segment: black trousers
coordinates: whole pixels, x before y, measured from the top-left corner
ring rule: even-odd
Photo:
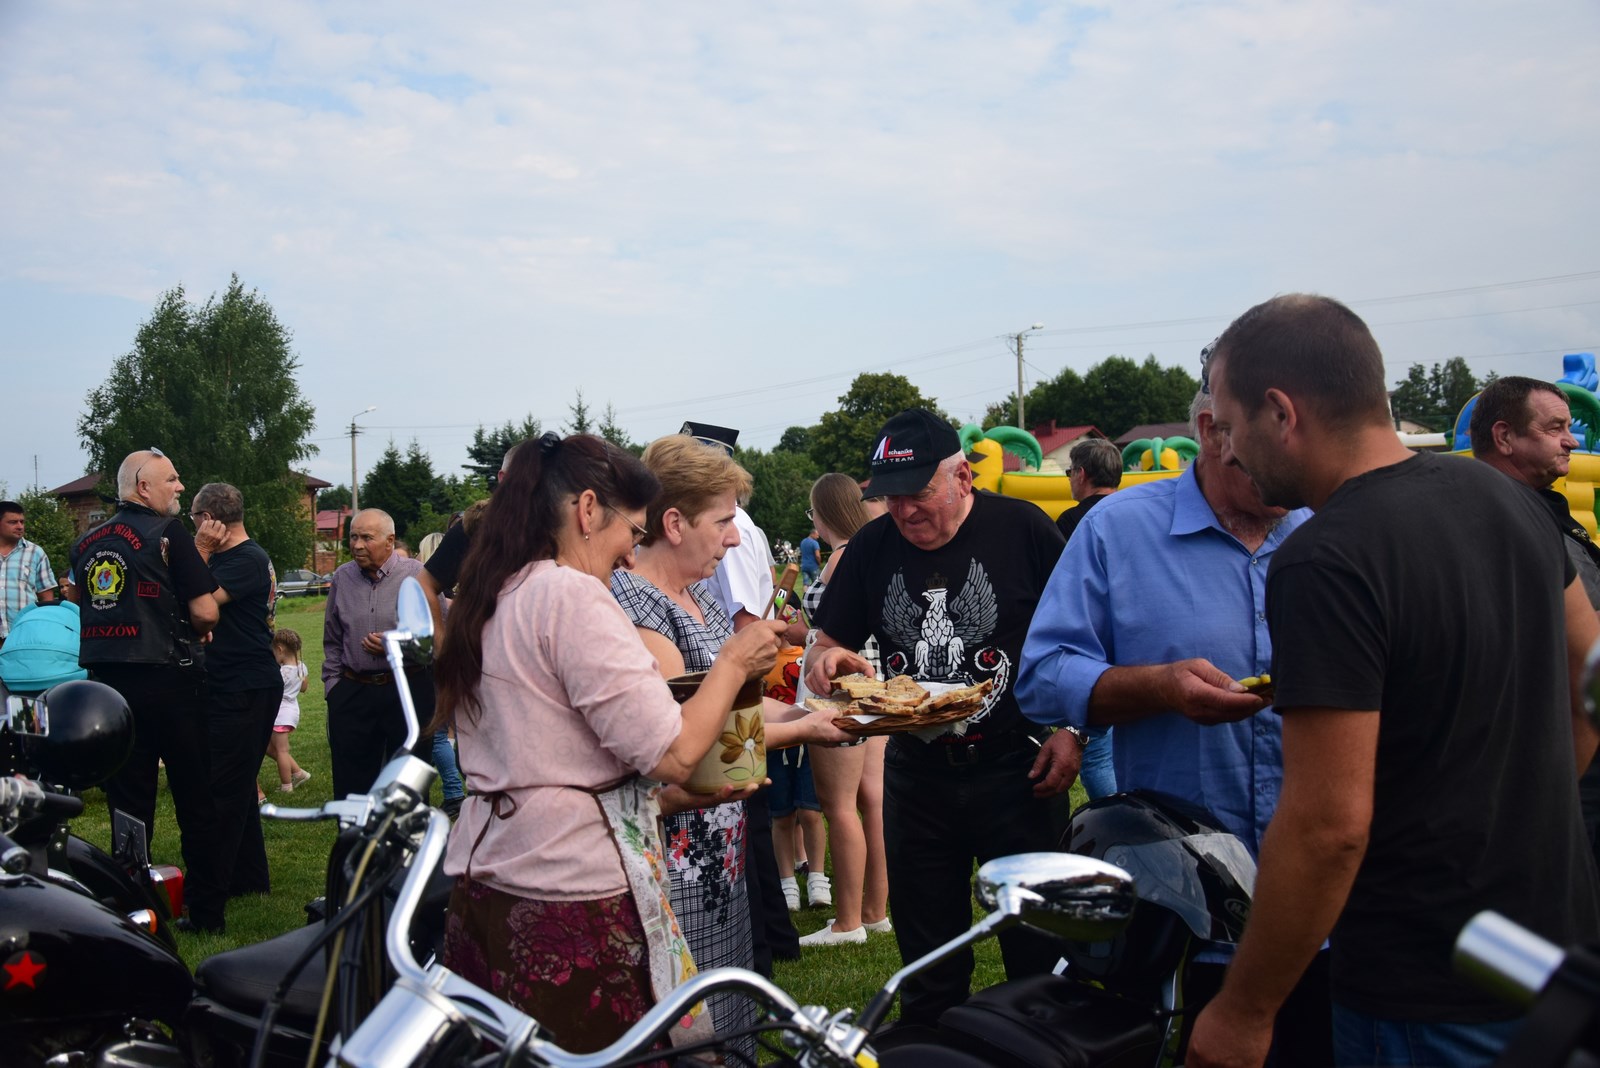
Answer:
[[[207,723],[207,686],[204,673],[154,665],[105,665],[92,670],[92,677],[117,689],[128,702],[134,718],[134,747],[126,763],[104,786],[109,807],[143,820],[151,840],[156,836],[155,812],[160,766],[164,762],[167,782],[174,803],[185,870],[185,900],[191,920],[203,928],[223,926],[228,881],[217,851],[217,813],[212,791],[210,751]]]
[[[1035,753],[1020,747],[970,764],[951,765],[937,747],[909,738],[891,738],[885,758],[884,819],[891,910],[902,961],[911,962],[972,927],[974,864],[1010,854],[1054,849],[1062,799],[1033,799],[1028,774]],[[942,1012],[968,998],[975,957],[968,948],[907,981],[902,989],[900,1022],[933,1026]],[[999,936],[1007,978],[1049,973],[1060,955],[1060,946],[1047,937],[1016,929]]]
[[[746,801],[746,825],[747,847],[745,876],[756,971],[770,979],[773,974],[773,959],[798,960],[800,956],[799,935],[791,918],[782,891],[775,855],[769,799],[770,787],[763,787]]]
[[[392,680],[379,686],[341,677],[327,694],[328,716],[328,737],[333,795],[337,798],[367,793],[383,767],[405,740],[406,726],[397,687]],[[419,669],[406,673],[419,718],[424,725],[434,712],[434,690],[431,671]],[[432,735],[420,733],[417,745],[425,759],[431,750]]]
[[[270,893],[270,874],[256,798],[258,775],[282,697],[282,685],[237,692],[212,692],[208,712],[212,789],[217,809],[217,854],[222,871],[228,875],[228,894]]]

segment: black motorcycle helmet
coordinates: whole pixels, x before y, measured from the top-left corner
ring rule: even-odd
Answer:
[[[1140,790],[1112,795],[1081,806],[1071,817],[1061,843],[1063,851],[1094,857],[1123,868],[1133,877],[1139,900],[1127,929],[1109,942],[1068,944],[1069,976],[1098,981],[1129,996],[1148,996],[1199,942],[1237,943],[1248,917],[1255,876],[1255,862],[1240,839],[1217,825],[1209,813],[1194,804],[1164,794]]]
[[[133,716],[124,698],[110,686],[87,680],[76,680],[55,685],[38,699],[44,703],[47,733],[21,735],[23,755],[44,783],[79,790],[105,782],[120,768],[133,749]]]

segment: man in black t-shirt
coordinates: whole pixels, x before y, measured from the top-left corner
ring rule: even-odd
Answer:
[[[906,674],[922,682],[964,685],[993,680],[983,707],[954,732],[928,741],[902,734],[891,738],[885,760],[884,818],[892,916],[902,958],[909,962],[969,928],[972,861],[1055,847],[1052,799],[1070,789],[1081,759],[1080,740],[1067,730],[1046,737],[1021,716],[1010,686],[1034,610],[1065,543],[1047,516],[1032,503],[973,491],[971,471],[951,425],[931,412],[911,409],[888,420],[871,457],[871,494],[886,498],[889,511],[854,534],[814,620],[818,637],[807,660],[807,683],[814,692],[827,694],[838,675],[872,669],[855,651],[876,635],[886,676]],[[928,1025],[968,995],[974,959],[969,951],[949,959],[906,982],[901,999],[901,1021]],[[1013,977],[1049,971],[1058,954],[1047,941],[1019,931],[1000,937],[1007,973]]]
[[[214,596],[221,612],[208,653],[210,696],[208,716],[213,791],[218,813],[218,858],[233,894],[270,892],[270,878],[257,801],[259,772],[282,696],[282,683],[271,645],[275,623],[275,571],[265,551],[250,538],[243,523],[243,503],[240,491],[227,483],[209,483],[196,493],[189,512],[197,527],[196,547],[206,560],[219,587]]]
[[[1123,470],[1122,457],[1114,444],[1103,438],[1088,438],[1074,445],[1069,454],[1070,463],[1069,480],[1072,495],[1077,504],[1061,513],[1057,520],[1057,526],[1063,537],[1069,540],[1077,526],[1094,506],[1116,491],[1121,483]]]
[[[131,452],[118,469],[119,511],[79,539],[72,550],[69,598],[81,607],[80,663],[96,680],[114,687],[128,702],[134,718],[134,742],[129,758],[104,786],[109,808],[138,819],[153,838],[160,764],[164,763],[179,828],[186,871],[186,920],[202,931],[223,931],[227,880],[215,861],[216,812],[211,790],[205,707],[207,691],[203,641],[217,622],[216,584],[178,516],[183,486],[172,462],[156,449]]]
[[[1268,504],[1317,510],[1280,548],[1269,569],[1267,601],[1277,708],[1283,715],[1284,778],[1279,806],[1263,840],[1253,913],[1221,992],[1197,1020],[1187,1062],[1194,1066],[1260,1064],[1270,1038],[1272,1013],[1330,931],[1336,1063],[1488,1065],[1517,1028],[1516,1010],[1453,974],[1450,954],[1460,928],[1481,909],[1494,909],[1561,945],[1600,937],[1595,871],[1579,821],[1575,775],[1594,753],[1596,734],[1583,715],[1577,676],[1600,627],[1539,501],[1481,463],[1408,452],[1389,422],[1382,356],[1364,323],[1344,306],[1325,298],[1293,294],[1258,305],[1232,324],[1215,345],[1203,379],[1215,395],[1216,426],[1229,438],[1223,457],[1248,471]]]

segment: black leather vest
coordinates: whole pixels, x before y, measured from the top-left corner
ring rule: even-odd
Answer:
[[[81,594],[81,638],[79,664],[85,667],[108,664],[171,664],[200,666],[200,645],[187,621],[187,605],[177,598],[167,560],[167,547],[161,533],[172,520],[143,506],[122,501],[117,514],[79,539],[72,553],[74,572]]]

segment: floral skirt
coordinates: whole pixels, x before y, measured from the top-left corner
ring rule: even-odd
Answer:
[[[530,1015],[553,1032],[555,1042],[569,1052],[594,1052],[616,1040],[654,1004],[643,928],[631,893],[596,900],[551,901],[522,898],[459,876],[450,899],[442,962],[452,971]]]

